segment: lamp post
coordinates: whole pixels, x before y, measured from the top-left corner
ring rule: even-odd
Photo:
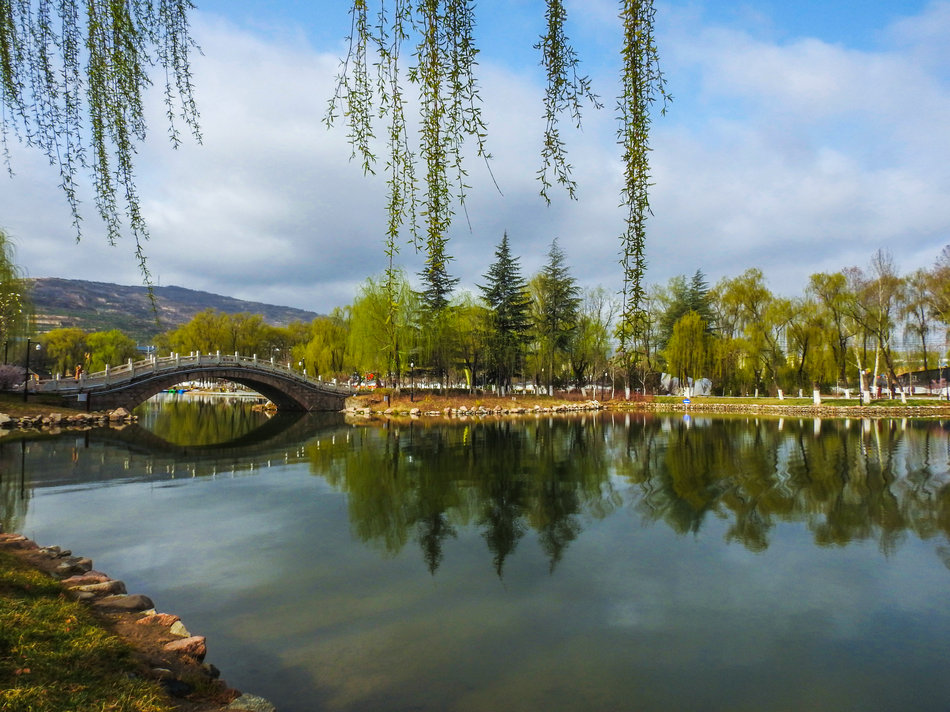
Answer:
[[[414,403],[414,362],[410,362],[410,401]]]
[[[28,392],[30,376],[29,365],[31,347],[31,340],[28,336],[27,341],[27,345],[25,363],[24,390],[23,400],[25,404],[28,400]],[[37,351],[41,348],[39,342],[32,345]]]
[[[947,359],[943,359],[941,363],[943,370],[943,381],[945,397],[946,400],[950,401],[950,385],[946,381],[946,370],[948,363]]]

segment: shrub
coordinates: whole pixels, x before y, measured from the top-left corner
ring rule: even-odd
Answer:
[[[25,371],[23,367],[8,364],[4,364],[0,366],[0,390],[11,390],[17,386],[23,386]]]

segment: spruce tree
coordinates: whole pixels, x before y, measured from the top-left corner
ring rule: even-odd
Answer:
[[[440,314],[449,304],[452,293],[459,280],[450,276],[447,271],[445,260],[437,261],[430,260],[426,261],[426,266],[419,274],[424,287],[420,294],[421,301],[423,308],[431,314],[436,315]]]
[[[578,311],[580,304],[579,289],[566,264],[565,256],[556,239],[552,241],[548,256],[548,261],[537,278],[537,302],[535,328],[547,359],[549,379],[553,379],[556,353],[566,351],[578,321]]]
[[[530,301],[525,280],[521,276],[519,262],[511,253],[506,232],[495,252],[495,260],[485,275],[486,285],[477,285],[491,312],[491,326],[489,354],[497,385],[502,388],[510,386],[511,378],[521,361],[526,335],[530,327],[529,314]]]

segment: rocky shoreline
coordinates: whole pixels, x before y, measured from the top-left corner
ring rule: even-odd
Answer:
[[[65,429],[87,429],[95,427],[120,427],[137,421],[138,417],[132,414],[124,408],[119,408],[112,411],[103,411],[87,413],[73,413],[65,414],[56,412],[40,415],[11,416],[0,412],[0,429],[11,430],[36,430],[55,431]]]
[[[483,405],[451,407],[447,406],[440,409],[414,407],[393,407],[387,406],[383,408],[349,403],[343,412],[348,416],[375,416],[420,418],[425,417],[440,417],[457,418],[511,415],[569,413],[587,412],[605,410],[605,406],[595,400],[582,402],[562,403],[551,406],[518,406],[506,407],[500,406],[488,407]]]
[[[950,403],[935,405],[906,405],[898,401],[889,401],[887,405],[827,405],[823,404],[785,405],[770,403],[757,404],[746,401],[739,403],[705,402],[693,398],[690,404],[649,401],[611,401],[604,403],[594,400],[543,406],[445,407],[440,409],[393,407],[388,406],[348,404],[343,413],[348,416],[371,418],[444,418],[457,419],[520,415],[561,414],[606,411],[620,412],[683,413],[766,415],[777,417],[878,419],[885,418],[929,418],[950,417]]]
[[[565,414],[606,411],[765,415],[778,417],[879,419],[886,418],[933,418],[950,417],[950,401],[932,405],[905,405],[897,400],[875,405],[839,405],[813,404],[787,405],[768,403],[757,404],[746,401],[739,403],[706,402],[694,398],[690,404],[649,401],[611,401],[604,403],[594,400],[558,403],[550,406],[484,405],[434,408],[396,406],[374,403],[366,406],[357,399],[350,399],[342,413],[347,416],[362,418],[440,418],[457,419],[550,414]],[[138,421],[138,417],[123,408],[110,411],[66,414],[55,412],[39,415],[11,416],[0,412],[0,431],[33,430],[54,433],[64,430],[82,430],[100,427],[121,428]]]
[[[98,619],[133,648],[147,671],[146,676],[157,682],[184,712],[276,712],[275,706],[266,699],[230,688],[220,677],[220,672],[214,665],[204,662],[207,652],[206,637],[190,633],[177,615],[157,612],[153,601],[143,594],[128,594],[125,583],[93,569],[93,561],[56,546],[42,546],[20,534],[0,532],[0,550],[16,555],[57,580],[70,598],[90,605]]]

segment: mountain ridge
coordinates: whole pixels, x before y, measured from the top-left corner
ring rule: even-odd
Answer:
[[[261,315],[265,322],[274,326],[285,326],[294,321],[310,322],[321,314],[306,310],[245,300],[175,285],[152,287],[155,300],[154,309],[146,286],[133,286],[94,281],[48,277],[28,279],[31,300],[34,306],[37,330],[43,332],[58,328],[74,327],[89,331],[104,331],[118,329],[141,342],[151,340],[158,334],[188,323],[200,310],[213,309],[229,314],[246,313]]]

